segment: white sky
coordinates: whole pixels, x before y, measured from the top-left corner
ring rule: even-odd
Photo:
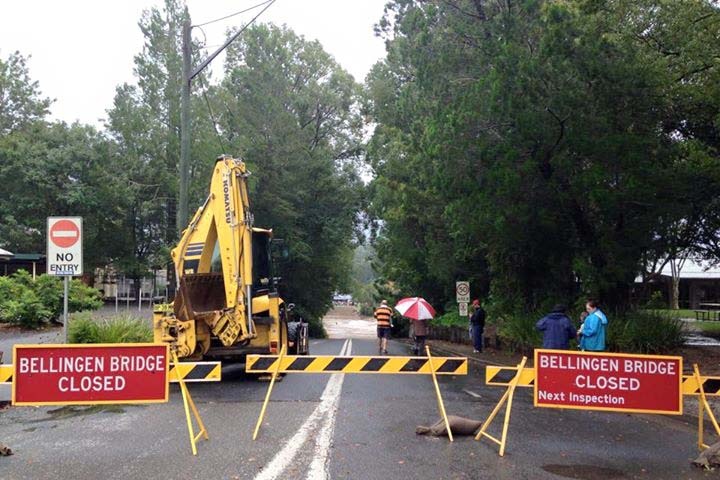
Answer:
[[[133,57],[142,50],[143,38],[137,24],[143,10],[163,3],[159,0],[0,0],[0,58],[6,59],[11,52],[18,50],[25,56],[31,55],[29,66],[31,78],[38,81],[43,95],[56,99],[51,109],[51,117],[69,122],[77,120],[100,127],[107,109],[111,108],[116,86],[124,82],[133,82]],[[330,54],[359,81],[363,80],[372,65],[385,54],[382,40],[373,35],[373,26],[381,17],[386,0],[278,0],[257,20],[286,25],[309,40],[317,39]],[[193,24],[198,24],[230,14],[257,4],[263,0],[186,0]],[[248,22],[261,8],[203,27],[207,35],[207,44],[212,46],[224,43],[226,28]],[[218,57],[212,64],[217,72],[222,66],[222,58]],[[202,34],[195,28],[192,37],[202,39]],[[196,65],[200,59],[192,59]]]

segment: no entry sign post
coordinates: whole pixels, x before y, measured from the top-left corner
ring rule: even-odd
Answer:
[[[82,217],[48,217],[47,222],[47,274],[64,278],[63,324],[64,338],[67,343],[69,280],[73,276],[83,275],[82,250]]]

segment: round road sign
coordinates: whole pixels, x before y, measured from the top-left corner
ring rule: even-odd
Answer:
[[[60,220],[53,224],[49,233],[50,239],[52,243],[61,248],[68,248],[73,246],[78,240],[80,236],[79,228],[74,222],[67,220]]]
[[[465,282],[458,282],[457,287],[457,294],[463,296],[468,295],[469,293],[469,284]]]

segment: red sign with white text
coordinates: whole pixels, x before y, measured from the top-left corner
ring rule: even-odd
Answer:
[[[558,350],[535,350],[535,394],[534,403],[536,407],[543,407],[669,414],[682,414],[682,357],[649,355],[620,354],[597,352],[574,352]]]
[[[168,398],[168,346],[155,344],[85,344],[81,345],[15,345],[13,352],[14,377],[12,389],[12,405],[53,405],[121,403],[153,403],[166,402]]]

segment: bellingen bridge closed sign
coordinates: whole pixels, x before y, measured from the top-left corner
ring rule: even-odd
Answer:
[[[682,414],[682,358],[674,356],[640,355],[597,352],[577,352],[537,349],[535,353],[535,367],[536,371],[534,401],[535,407],[564,408],[666,414]]]
[[[12,389],[12,401],[14,405],[73,405],[115,403],[160,403],[168,401],[168,344],[80,344],[74,345],[15,345],[13,354],[14,378]]]

